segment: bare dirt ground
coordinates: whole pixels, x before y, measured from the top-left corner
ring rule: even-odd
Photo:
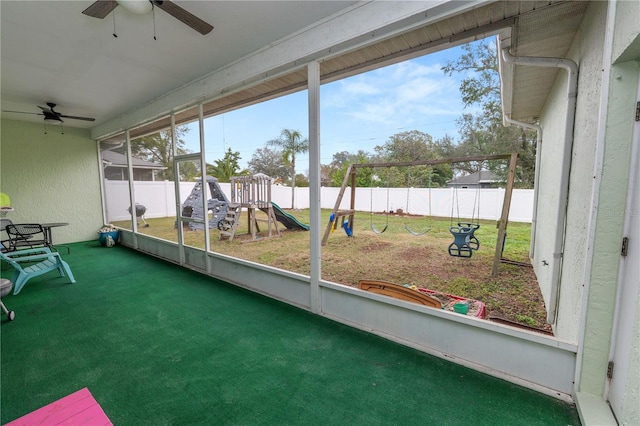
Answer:
[[[534,273],[532,268],[501,263],[498,275],[494,277],[492,273],[496,234],[494,223],[487,224],[476,232],[482,246],[469,258],[450,257],[447,248],[452,241],[448,221],[432,223],[432,229],[424,235],[414,236],[404,230],[404,225],[390,222],[388,231],[378,235],[371,230],[368,222],[360,220],[354,231],[354,237],[348,237],[339,229],[332,233],[322,253],[322,279],[355,287],[361,279],[383,280],[400,284],[408,284],[484,302],[487,308],[487,316],[496,320],[502,320],[546,333],[551,333],[551,327],[546,322],[545,305]],[[304,274],[309,274],[308,232],[283,230],[282,237],[248,243],[250,235],[240,235],[230,244],[215,245],[214,250],[253,261]],[[519,260],[526,261],[527,256],[519,252],[528,251],[528,243],[524,243],[522,249],[511,254]]]

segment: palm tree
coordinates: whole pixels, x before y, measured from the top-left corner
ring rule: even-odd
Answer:
[[[300,132],[296,130],[283,129],[279,137],[275,139],[268,141],[267,145],[277,146],[281,148],[284,162],[291,167],[292,204],[292,208],[294,207],[295,181],[295,163],[296,155],[302,153],[306,153],[309,148],[308,138],[303,140]]]
[[[245,172],[240,170],[239,161],[241,157],[239,152],[233,152],[229,147],[222,160],[215,160],[215,165],[207,164],[206,170],[206,174],[216,177],[219,182],[230,182],[231,177],[241,174]]]

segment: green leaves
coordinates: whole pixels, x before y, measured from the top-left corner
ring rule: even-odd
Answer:
[[[231,177],[241,174],[240,172],[239,161],[241,157],[239,152],[234,152],[229,148],[228,148],[223,158],[215,161],[215,165],[207,165],[207,174],[216,177],[221,182],[230,182]]]
[[[502,116],[497,52],[494,41],[483,40],[461,46],[464,52],[457,60],[448,62],[442,69],[448,76],[456,73],[464,75],[459,88],[465,107],[480,106],[480,111],[474,114],[466,113],[457,121],[460,140],[454,151],[455,156],[488,155],[509,153],[515,151],[519,153],[516,174],[516,187],[532,188],[534,184],[535,152],[536,147],[535,132],[511,126],[505,127],[502,123]],[[455,165],[456,169],[468,173],[489,169],[506,181],[507,165],[504,161],[495,161],[488,164],[460,163]]]
[[[144,160],[165,166],[166,169],[158,171],[157,180],[174,180],[173,163],[173,153],[171,139],[171,133],[168,129],[135,139],[131,140],[131,147],[132,157]],[[189,152],[184,147],[185,143],[182,138],[189,130],[187,126],[176,127],[176,149],[179,154],[185,154]],[[181,170],[181,179],[187,181],[193,180],[199,173],[195,167],[183,167]]]

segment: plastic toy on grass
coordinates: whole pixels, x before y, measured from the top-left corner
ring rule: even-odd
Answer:
[[[444,310],[482,319],[486,317],[486,306],[484,302],[428,289],[409,284],[398,284],[380,280],[360,280],[358,286],[360,289],[387,296]]]

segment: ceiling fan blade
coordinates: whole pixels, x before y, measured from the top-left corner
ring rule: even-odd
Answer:
[[[113,0],[98,0],[85,9],[82,13],[88,16],[101,19],[105,18],[108,14],[112,12],[118,5],[117,1]]]
[[[45,114],[39,113],[28,112],[22,111],[4,110],[2,110],[2,112],[17,113],[24,114],[39,115],[43,115]]]
[[[39,105],[38,104],[38,108],[39,108],[43,111],[47,113],[52,113],[53,110],[50,108],[46,108]]]
[[[85,117],[75,116],[71,116],[62,114],[58,114],[58,117],[66,118],[71,119],[87,121],[95,121],[95,118]]]
[[[198,32],[203,35],[205,35],[212,31],[214,27],[206,22],[197,17],[171,1],[167,0],[162,1],[154,0],[153,4]]]

